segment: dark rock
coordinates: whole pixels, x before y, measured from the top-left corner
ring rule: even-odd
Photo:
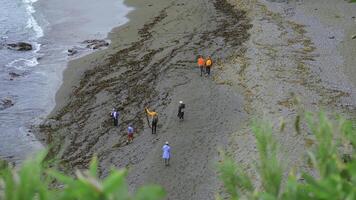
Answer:
[[[356,17],[354,16],[352,16],[352,19],[355,19]]]
[[[356,39],[356,34],[351,37],[352,39]]]
[[[330,36],[329,39],[335,39],[335,36]]]
[[[98,49],[102,47],[106,47],[110,44],[107,41],[103,40],[98,40],[94,39],[96,40],[85,40],[83,43],[87,44],[87,48],[94,49]]]
[[[68,49],[68,56],[72,56],[78,53],[78,50],[77,50],[73,48],[72,49]]]
[[[12,79],[13,81],[13,79],[21,76],[21,75],[14,72],[9,72],[10,77],[10,81]]]
[[[19,42],[17,43],[13,43],[7,44],[8,49],[10,49],[20,51],[28,51],[32,50],[32,45],[28,43],[23,42]]]
[[[3,110],[13,106],[14,105],[13,101],[10,97],[6,97],[0,100],[0,110]]]

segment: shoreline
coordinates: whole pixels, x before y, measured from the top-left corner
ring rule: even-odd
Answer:
[[[233,152],[239,162],[248,167],[258,158],[253,135],[246,126],[253,117],[260,116],[270,119],[273,124],[279,124],[282,117],[287,123],[284,134],[276,134],[276,139],[281,143],[281,159],[285,160],[287,169],[293,168],[309,170],[302,159],[305,154],[306,141],[313,140],[307,135],[299,135],[294,132],[293,125],[296,117],[304,110],[313,111],[323,108],[328,112],[340,112],[351,118],[356,116],[354,86],[344,87],[350,85],[343,77],[339,54],[331,54],[327,50],[333,51],[337,48],[329,48],[333,41],[325,32],[326,28],[317,21],[313,15],[304,15],[306,2],[291,8],[289,4],[258,0],[247,2],[256,4],[243,6],[246,0],[223,0],[209,1],[203,6],[198,2],[190,1],[148,0],[144,2],[136,0],[126,2],[136,9],[128,14],[130,21],[121,27],[113,29],[109,36],[112,42],[108,48],[70,62],[63,75],[65,81],[56,95],[56,108],[52,111],[48,121],[41,128],[43,136],[47,141],[56,145],[51,150],[51,154],[61,160],[64,167],[69,170],[86,167],[94,152],[99,157],[102,176],[106,176],[111,166],[130,169],[128,181],[132,191],[143,184],[154,183],[163,185],[168,192],[168,199],[211,199],[218,190],[220,184],[212,166],[220,159],[216,149],[222,149]],[[199,54],[212,55],[216,65],[211,79],[200,77],[194,61]],[[145,105],[154,108],[161,114],[157,135],[152,135],[145,122],[143,111]],[[170,141],[173,151],[172,167],[163,168],[160,161],[161,146],[165,141]],[[181,99],[187,104],[186,119],[183,123],[176,120],[176,105]],[[125,126],[133,122],[136,131],[134,143],[126,146]],[[119,108],[121,115],[119,128],[112,127],[109,113],[113,107]],[[338,66],[323,61],[329,55]],[[294,103],[297,97],[303,98],[302,104]],[[248,169],[249,173],[254,174],[253,169]],[[291,10],[291,14],[284,11]]]
[[[135,30],[140,28],[140,23],[144,23],[136,19],[133,23],[133,18],[148,17],[152,15],[152,11],[142,16],[142,10],[140,10],[144,4],[136,0],[125,0],[124,3],[126,6],[134,8],[125,16],[130,20],[127,22],[117,27],[112,28],[108,33],[106,38],[111,41],[111,42],[108,48],[97,51],[69,61],[67,64],[67,66],[63,72],[63,82],[58,90],[57,89],[55,100],[56,98],[56,105],[49,114],[48,119],[55,115],[66,103],[72,90],[72,87],[78,84],[80,80],[75,80],[76,78],[81,76],[84,72],[90,69],[95,66],[95,63],[86,63],[86,59],[95,56],[101,57],[102,55],[105,56],[110,49],[115,49],[121,45],[120,40],[125,40],[128,44],[134,41],[138,36]],[[118,37],[114,34],[124,29],[129,33],[124,36],[126,37],[120,36]],[[132,28],[132,31],[128,30]],[[123,46],[118,48],[124,48]]]
[[[201,2],[186,0],[179,1],[155,0],[142,1],[136,0],[127,2],[137,8],[128,15],[130,22],[114,30],[110,37],[112,42],[109,48],[70,62],[69,66],[64,73],[65,81],[57,95],[57,107],[51,114],[50,118],[41,128],[42,133],[47,142],[56,144],[51,150],[51,155],[61,159],[64,168],[69,169],[86,167],[94,152],[100,157],[101,176],[106,176],[111,166],[133,168],[127,180],[133,190],[145,183],[156,183],[164,185],[169,193],[170,198],[200,198],[209,199],[220,185],[212,165],[218,160],[217,148],[226,147],[229,134],[240,127],[245,115],[241,108],[242,98],[238,91],[233,90],[225,83],[216,84],[215,75],[210,79],[200,77],[195,64],[196,56],[200,54],[214,56],[217,64],[236,54],[244,54],[244,43],[249,37],[248,30],[251,26],[244,11],[234,8],[229,0],[207,1],[202,7]],[[176,159],[183,161],[195,156],[199,163],[191,162],[187,163],[176,161],[176,165],[171,169],[184,174],[172,177],[170,182],[160,175],[163,169],[159,164],[160,143],[167,140],[173,143],[178,152]],[[145,106],[155,108],[160,114],[159,134],[151,135],[144,119],[143,111]],[[180,132],[183,125],[172,119],[175,115],[175,105],[181,97],[189,106],[192,114],[187,114],[187,120],[184,124],[189,127],[184,133]],[[133,123],[136,131],[135,141],[132,145],[126,146],[125,126],[129,123]],[[112,127],[109,114],[113,107],[119,108],[121,115],[119,128]],[[184,147],[188,145],[199,149],[199,140],[204,146],[201,152],[204,156],[200,157],[191,149]],[[200,181],[208,184],[199,186],[199,192],[195,193],[193,189]],[[199,103],[196,98],[210,100],[206,103]],[[185,193],[179,193],[186,187],[191,188]],[[184,185],[185,179],[196,177]],[[181,134],[185,134],[182,139],[176,137]],[[145,171],[152,167],[151,174]],[[195,124],[191,117],[199,121]],[[189,173],[185,173],[185,169],[190,169]],[[210,176],[201,176],[202,172]],[[211,124],[203,125],[211,120]],[[175,191],[175,187],[181,188]],[[225,124],[224,128],[219,126]],[[190,173],[195,175],[190,177]]]
[[[42,19],[42,26],[44,26],[45,35],[40,40],[45,46],[41,53],[46,56],[42,56],[40,65],[53,68],[55,75],[54,79],[59,80],[55,87],[56,91],[52,100],[55,102],[49,103],[51,107],[44,116],[38,124],[33,124],[32,127],[36,131],[36,136],[43,145],[44,143],[41,134],[37,133],[37,126],[43,124],[46,119],[51,116],[57,106],[56,96],[62,85],[65,80],[63,75],[68,67],[70,62],[105,49],[107,47],[101,47],[96,50],[84,47],[86,46],[82,44],[83,41],[93,39],[104,40],[108,40],[110,32],[114,29],[123,25],[122,23],[127,23],[128,19],[124,16],[121,13],[131,12],[132,8],[123,3],[124,7],[120,7],[120,2],[113,1],[115,5],[114,7],[107,11],[108,14],[119,7],[121,8],[114,12],[118,12],[120,13],[110,18],[111,19],[102,17],[96,20],[99,21],[110,21],[99,27],[94,26],[98,23],[91,20],[87,13],[92,13],[93,8],[89,8],[84,12],[81,6],[75,10],[75,7],[67,6],[65,2],[55,2],[53,6],[50,1],[36,0],[34,6],[39,10],[37,18],[38,17]],[[111,1],[105,4],[101,4],[97,11],[99,13],[111,4]],[[67,50],[71,49],[79,48],[77,53],[73,56],[69,56]],[[78,28],[74,27],[80,20],[88,28]],[[62,21],[60,16],[65,13],[69,13]],[[77,14],[78,15],[73,15],[73,8]],[[56,9],[61,9],[61,12],[56,12]],[[94,6],[99,3],[92,3]],[[80,6],[82,3],[77,2]]]
[[[19,29],[23,28],[25,32],[23,37],[17,38],[20,41],[25,41],[32,44],[33,50],[26,52],[5,52],[16,59],[7,63],[1,71],[5,89],[2,93],[1,98],[10,97],[15,104],[9,108],[0,113],[3,121],[2,137],[4,138],[0,148],[1,156],[12,162],[20,163],[28,157],[30,157],[38,151],[43,148],[43,141],[36,139],[37,134],[33,134],[31,130],[36,130],[36,126],[42,124],[55,106],[55,96],[59,88],[63,81],[62,74],[66,67],[69,60],[72,60],[74,57],[79,58],[97,51],[84,47],[83,41],[89,39],[100,39],[107,38],[112,29],[126,22],[127,18],[123,15],[131,10],[120,0],[110,0],[103,2],[97,2],[93,0],[76,1],[76,5],[71,5],[69,1],[65,0],[60,2],[48,0],[47,1],[37,0],[26,0],[17,5],[22,9],[14,13],[21,19],[22,15],[28,16],[23,22],[18,24]],[[75,56],[71,57],[67,55],[67,50],[76,47],[81,48]],[[93,15],[93,13],[100,14],[100,16]],[[11,3],[8,8],[13,8]],[[12,73],[16,77],[10,77]],[[10,38],[16,37],[11,34]],[[10,25],[8,30],[12,31]],[[80,22],[80,26],[76,26]]]

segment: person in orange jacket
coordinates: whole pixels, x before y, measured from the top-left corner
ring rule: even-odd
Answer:
[[[209,55],[205,62],[206,73],[209,77],[210,75],[211,68],[213,64],[212,60],[210,56]]]
[[[204,58],[200,55],[198,58],[198,67],[199,67],[201,71],[201,75],[199,76],[202,76],[204,72],[205,68],[205,62]]]

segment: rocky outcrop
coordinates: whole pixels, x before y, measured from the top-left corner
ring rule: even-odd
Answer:
[[[9,97],[6,97],[0,100],[0,110],[3,110],[13,106],[14,104],[13,100]]]
[[[10,79],[11,81],[14,80],[14,79],[19,77],[23,75],[13,72],[9,72]]]
[[[99,40],[96,39],[92,40],[87,40],[83,41],[83,44],[87,44],[87,46],[85,47],[92,49],[98,49],[102,47],[106,47],[110,45],[109,44],[108,42],[104,40]]]
[[[67,54],[68,56],[72,56],[78,53],[78,50],[74,48],[70,48],[72,49],[68,49]]]
[[[83,46],[80,45],[78,48],[78,46],[74,46],[74,47],[67,50],[67,55],[69,56],[73,56],[79,54],[88,49],[90,49],[94,50],[109,46],[109,42],[108,42],[104,40],[92,39],[94,40],[86,40],[82,42]]]
[[[23,42],[20,42],[16,43],[11,43],[6,45],[8,49],[19,51],[28,51],[32,50],[32,45],[28,43]]]

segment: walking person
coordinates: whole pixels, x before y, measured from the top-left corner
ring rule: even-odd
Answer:
[[[207,58],[205,63],[206,73],[209,77],[210,75],[211,68],[213,64],[212,60],[210,56],[207,57],[209,58]]]
[[[204,58],[200,55],[198,58],[198,67],[200,68],[201,74],[200,76],[202,76],[205,70],[205,62]]]
[[[183,104],[183,101],[179,101],[178,114],[179,115],[177,115],[179,119],[183,120],[184,118],[184,113],[183,109],[185,108],[185,104]]]
[[[158,119],[158,115],[154,115],[152,119],[152,134],[156,134],[157,130]]]
[[[129,124],[127,131],[128,136],[127,143],[128,144],[132,142],[134,137],[133,135],[134,133],[134,129],[132,125],[133,124]]]
[[[162,157],[164,160],[165,166],[169,166],[170,156],[171,158],[170,151],[171,147],[169,145],[168,140],[162,148],[163,153]]]
[[[114,107],[113,109],[110,115],[111,115],[111,116],[113,120],[114,126],[116,126],[117,128],[118,124],[119,113]]]
[[[156,134],[157,127],[158,121],[158,115],[157,111],[156,113],[154,109],[151,111],[148,110],[148,108],[145,108],[145,110],[148,116],[149,115],[151,118],[151,124],[152,134]]]

